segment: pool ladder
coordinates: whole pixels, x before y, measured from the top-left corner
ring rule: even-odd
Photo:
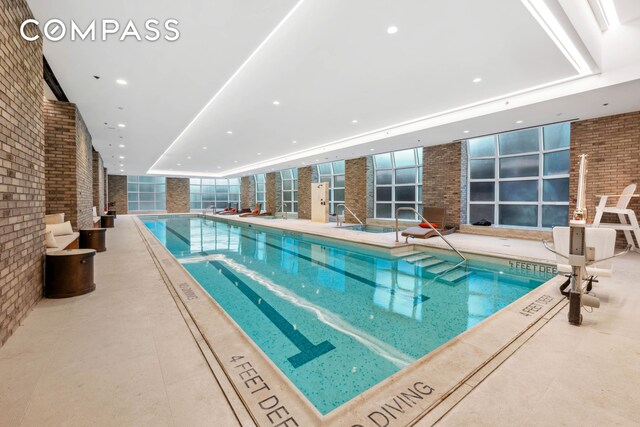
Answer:
[[[337,227],[341,227],[344,225],[344,212],[345,210],[349,212],[360,224],[360,225],[364,226],[364,223],[344,204],[339,204],[335,206],[336,214],[336,219]],[[343,214],[341,215],[337,214],[338,209],[341,205],[343,208]]]

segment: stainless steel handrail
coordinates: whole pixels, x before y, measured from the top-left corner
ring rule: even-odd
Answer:
[[[341,205],[344,208],[343,213],[344,216],[344,210],[347,210],[360,224],[364,226],[364,224],[349,208],[344,204],[337,204],[335,210],[336,208],[336,214],[338,209]]]
[[[430,222],[423,217],[416,209],[409,207],[401,207],[396,209],[395,220],[396,243],[399,242],[398,219],[398,212],[405,210],[412,211],[421,218],[424,222],[428,224],[431,229],[437,233],[439,237],[441,237],[450,248],[454,251],[465,261],[467,260],[465,256],[460,253],[437,229],[432,226]]]

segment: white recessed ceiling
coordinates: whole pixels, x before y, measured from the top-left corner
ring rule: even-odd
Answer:
[[[543,0],[460,0],[452,3],[434,0],[406,0],[399,2],[362,0],[244,1],[99,1],[28,0],[38,20],[54,17],[81,22],[105,18],[142,22],[149,17],[179,19],[181,36],[177,42],[45,42],[45,55],[71,102],[76,102],[109,169],[118,170],[118,155],[126,154],[125,174],[156,173],[178,175],[238,176],[327,159],[351,157],[411,146],[434,144],[515,127],[515,121],[524,119],[527,126],[577,117],[572,110],[584,115],[605,114],[595,107],[585,110],[584,100],[613,93],[623,96],[614,86],[640,77],[637,67],[608,79],[581,76],[529,9]],[[598,58],[591,59],[576,30],[555,0],[545,0],[570,41],[597,73]],[[634,99],[622,100],[609,111],[635,108]],[[565,111],[538,111],[541,105],[552,108],[554,99]],[[626,25],[634,31],[637,20]],[[399,30],[388,34],[391,26]]]

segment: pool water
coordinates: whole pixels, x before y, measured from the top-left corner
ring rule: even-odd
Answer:
[[[194,216],[146,216],[141,220],[203,287],[323,415],[329,412],[425,355],[537,287],[553,276],[513,275],[503,271],[507,267],[472,261],[457,267],[458,257],[438,254],[418,253],[399,258],[382,252],[345,244],[335,240]]]
[[[382,226],[370,225],[352,225],[348,226],[345,226],[341,228],[359,231],[374,233],[381,233],[394,232],[395,228],[386,227]]]

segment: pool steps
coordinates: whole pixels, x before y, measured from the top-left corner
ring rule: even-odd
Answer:
[[[453,285],[474,274],[463,266],[456,266],[451,262],[437,258],[420,251],[413,251],[402,254],[402,259],[407,262],[421,268],[424,276],[430,277],[434,277],[439,281],[444,283]]]

